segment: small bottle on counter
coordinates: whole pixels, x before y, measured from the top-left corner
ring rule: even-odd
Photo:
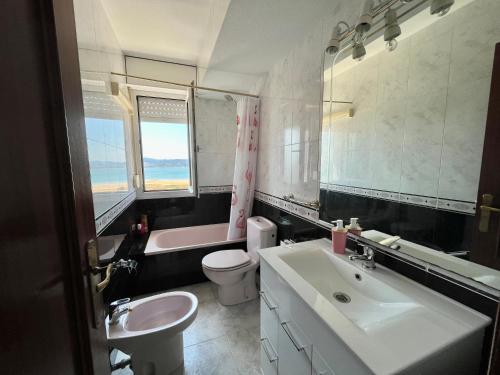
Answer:
[[[352,218],[350,219],[350,223],[347,227],[348,231],[349,232],[358,236],[361,236],[362,229],[358,222],[358,218]]]
[[[336,225],[332,229],[332,244],[333,252],[339,254],[345,254],[347,235],[348,230],[343,226],[343,220],[340,219],[333,222]]]
[[[141,224],[143,229],[143,233],[141,234],[144,234],[148,232],[148,218],[146,214],[142,214],[144,215],[141,215]]]

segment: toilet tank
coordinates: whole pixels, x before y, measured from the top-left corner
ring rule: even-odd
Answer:
[[[250,256],[257,255],[256,250],[264,248],[276,246],[277,236],[277,228],[275,224],[269,220],[265,218],[260,216],[252,217],[247,219],[247,249]]]

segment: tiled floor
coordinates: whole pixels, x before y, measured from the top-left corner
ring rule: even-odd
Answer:
[[[211,283],[207,282],[180,288],[175,290],[189,291],[197,296],[199,301],[198,315],[194,322],[184,333],[184,343],[185,375],[197,374],[202,375],[247,375],[260,374],[260,357],[259,332],[260,322],[259,299],[238,305],[229,307],[220,305],[216,298],[216,292]],[[113,372],[113,375],[130,375],[134,373],[128,368]],[[117,361],[124,358],[123,352],[117,355]]]

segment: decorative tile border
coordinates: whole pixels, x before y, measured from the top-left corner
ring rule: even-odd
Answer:
[[[403,203],[433,208],[437,209],[457,212],[469,214],[475,214],[476,210],[476,203],[474,202],[459,201],[433,197],[423,196],[378,190],[354,187],[342,185],[321,183],[320,188],[325,190],[334,191],[350,194],[363,196]]]
[[[398,261],[433,274],[468,289],[485,297],[492,299],[496,301],[500,301],[500,290],[488,286],[456,273],[447,270],[443,268],[424,261],[401,252],[393,250],[388,250],[377,243],[363,237],[362,241],[376,248],[380,252]],[[264,193],[255,191],[255,199],[259,200],[273,206],[293,214],[311,222],[324,229],[331,230],[332,224],[319,219],[319,212],[284,200],[280,198]],[[322,184],[320,188],[325,188]],[[446,202],[444,199],[440,201]],[[454,203],[458,202],[450,201]]]
[[[200,186],[198,190],[200,194],[210,194],[217,193],[232,192],[232,185],[223,185],[219,186]]]
[[[313,209],[308,208],[285,200],[268,194],[257,191],[255,191],[255,199],[259,200],[305,219],[311,221],[315,224],[317,224],[319,217],[319,212]]]
[[[136,193],[135,191],[131,193],[121,201],[107,211],[95,220],[96,233],[98,235],[117,217],[131,204],[135,201],[136,197]]]

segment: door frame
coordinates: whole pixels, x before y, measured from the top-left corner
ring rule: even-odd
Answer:
[[[75,341],[82,374],[110,374],[108,349],[104,322],[104,310],[102,301],[95,307],[100,325],[94,328],[94,314],[89,281],[89,271],[86,249],[88,241],[95,239],[96,234],[85,128],[85,122],[73,1],[65,0],[39,1],[45,32],[44,36],[46,55],[47,76],[52,84],[48,93],[52,108],[53,137],[57,158],[55,167],[58,176],[63,216],[60,223],[64,226],[67,251],[65,255],[68,277],[66,285],[68,292],[68,301],[74,321]]]

